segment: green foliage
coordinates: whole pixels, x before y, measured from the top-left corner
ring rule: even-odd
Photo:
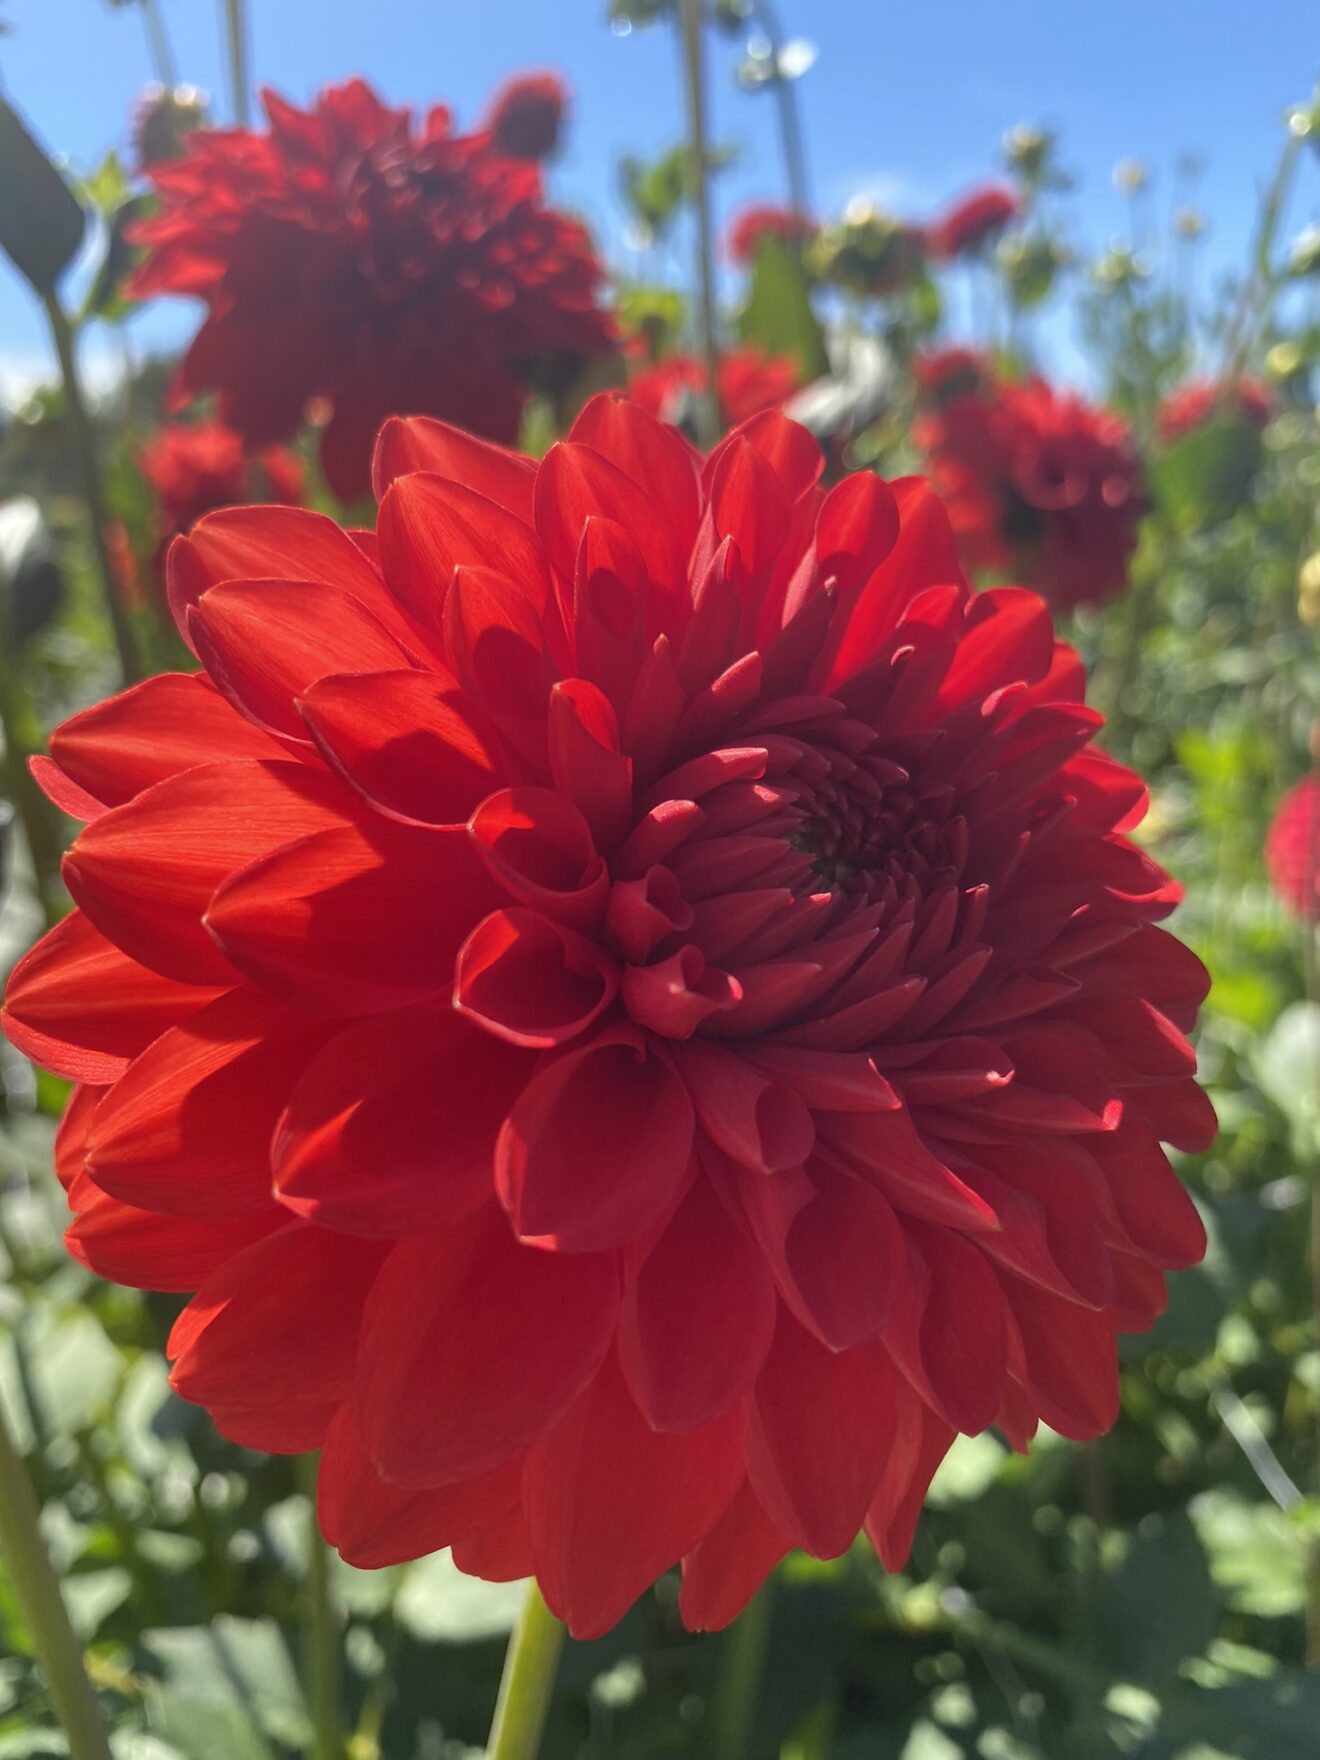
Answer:
[[[81,244],[85,226],[85,214],[72,189],[11,106],[0,97],[0,246],[39,296],[48,298]]]
[[[1217,421],[1184,436],[1162,453],[1151,465],[1149,476],[1151,491],[1161,512],[1175,530],[1184,532],[1208,529],[1228,518],[1241,506],[1249,492],[1262,458],[1262,441],[1258,427],[1246,420]]]
[[[812,304],[810,284],[801,253],[776,236],[766,236],[759,244],[747,301],[738,321],[742,341],[753,344],[771,355],[790,355],[799,362],[804,382],[817,378],[830,370],[823,333]]]

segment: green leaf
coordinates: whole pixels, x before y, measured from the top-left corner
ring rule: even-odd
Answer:
[[[302,1748],[310,1738],[311,1727],[300,1685],[284,1636],[272,1619],[247,1620],[220,1614],[209,1626],[160,1629],[144,1634],[144,1647],[161,1669],[163,1679],[151,1689],[148,1702],[153,1727],[191,1760],[268,1760],[272,1742],[291,1748]]]
[[[809,279],[799,254],[788,243],[769,235],[759,245],[748,298],[738,324],[743,341],[755,345],[769,354],[793,356],[799,363],[805,383],[828,374],[829,361],[822,329],[811,304]]]
[[[468,1576],[458,1570],[447,1550],[426,1557],[409,1566],[395,1598],[394,1611],[400,1625],[421,1643],[466,1643],[510,1633],[526,1595],[525,1585],[519,1582],[492,1583]]]
[[[1252,1071],[1260,1089],[1289,1120],[1297,1144],[1304,1148],[1320,1142],[1320,1004],[1300,1000],[1284,1009],[1267,1037],[1251,1057]]]
[[[1295,1523],[1272,1502],[1251,1503],[1230,1490],[1217,1488],[1197,1496],[1190,1511],[1208,1555],[1214,1580],[1224,1589],[1231,1609],[1269,1619],[1299,1613],[1305,1606],[1305,1547]]]
[[[60,275],[77,252],[85,232],[85,213],[72,189],[13,109],[0,97],[0,245],[31,286],[43,298],[53,293]]]
[[[1262,441],[1259,430],[1248,421],[1220,421],[1204,426],[1174,443],[1152,463],[1148,477],[1156,506],[1177,531],[1193,531],[1218,525],[1244,504],[1261,459]]]
[[[1199,1537],[1188,1516],[1182,1511],[1166,1517],[1148,1516],[1132,1540],[1120,1565],[1103,1583],[1095,1604],[1095,1628],[1101,1657],[1112,1673],[1135,1682],[1159,1681],[1171,1676],[1183,1658],[1200,1655],[1215,1633],[1219,1619],[1219,1599]]]

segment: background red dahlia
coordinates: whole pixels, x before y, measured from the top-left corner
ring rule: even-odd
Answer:
[[[477,433],[512,442],[535,364],[593,355],[610,348],[612,324],[597,302],[603,275],[584,227],[545,204],[539,171],[530,158],[501,147],[498,132],[456,133],[448,110],[434,107],[419,126],[405,109],[388,109],[362,79],[325,90],[306,112],[266,92],[267,131],[218,130],[192,135],[185,157],[150,169],[161,207],[133,233],[148,253],[132,280],[135,297],[165,293],[201,296],[209,311],[176,376],[176,399],[216,391],[223,417],[252,448],[285,438],[299,426],[311,398],[327,399],[332,410],[320,444],[321,467],[334,494],[349,502],[366,492],[372,439],[383,418],[399,409],[442,415]]]

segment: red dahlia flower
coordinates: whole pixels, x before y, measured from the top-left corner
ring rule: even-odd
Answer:
[[[1288,790],[1280,801],[1268,833],[1265,848],[1266,869],[1273,889],[1282,901],[1298,914],[1312,919],[1320,917],[1320,777],[1310,776]]]
[[[1165,1301],[1163,1270],[1200,1257],[1202,1227],[1159,1144],[1202,1149],[1215,1131],[1185,1037],[1207,983],[1200,963],[1158,926],[1178,891],[1128,836],[1146,799],[1140,780],[1097,749],[1080,666],[1030,592],[969,590],[929,486],[856,474],[824,493],[817,444],[777,412],[757,417],[705,458],[634,405],[602,395],[539,465],[427,420],[387,424],[376,451],[377,532],[351,534],[303,509],[240,509],[210,515],[170,553],[170,597],[204,671],[155,678],[64,724],[39,768],[56,801],[89,820],[66,860],[77,909],[18,965],[7,1020],[19,1047],[78,1084],[58,1144],[76,1257],[109,1278],[196,1293],[172,1334],[173,1384],[243,1444],[282,1452],[322,1447],[320,1517],[346,1558],[371,1567],[451,1544],[459,1567],[495,1579],[535,1572],[550,1605],[580,1637],[604,1632],[661,1571],[683,1562],[682,1615],[693,1628],[727,1622],[787,1548],[839,1555],[863,1527],[889,1567],[903,1560],[930,1475],[956,1433],[996,1424],[1021,1448],[1041,1420],[1072,1437],[1096,1436],[1117,1413],[1116,1331],[1147,1327]]]
[[[266,447],[252,456],[245,455],[239,435],[220,422],[174,424],[160,428],[140,450],[139,465],[157,497],[157,535],[164,546],[208,512],[241,503],[266,502],[295,505],[304,499],[305,481],[302,464],[293,453],[282,447]]]
[[[773,237],[789,244],[802,243],[814,237],[819,229],[816,222],[792,209],[773,204],[748,206],[736,215],[729,226],[726,243],[727,254],[733,262],[743,265],[753,264],[763,238]]]
[[[567,104],[567,90],[557,75],[548,72],[515,77],[504,84],[496,94],[488,110],[484,126],[489,132],[496,150],[512,158],[537,161],[552,157],[559,145]]]
[[[751,345],[724,353],[718,365],[717,386],[722,411],[728,425],[737,425],[753,416],[783,404],[800,387],[802,372],[796,360],[788,356],[772,356]],[[664,421],[676,421],[687,398],[702,391],[707,381],[705,364],[691,355],[672,355],[633,374],[627,388],[627,398]]]
[[[1112,413],[1092,407],[1075,395],[1055,393],[1041,378],[1015,384],[997,377],[988,363],[965,350],[948,350],[917,369],[923,409],[913,433],[929,457],[933,483],[947,502],[963,558],[969,566],[1016,573],[1058,608],[1102,602],[1122,593],[1146,502],[1141,464],[1125,424]]]
[[[947,261],[975,254],[1004,231],[1021,213],[1019,197],[1005,185],[987,185],[972,191],[957,201],[927,229],[926,237],[929,253],[938,260]]]
[[[1274,413],[1274,398],[1266,387],[1252,378],[1243,377],[1233,382],[1202,380],[1191,382],[1170,395],[1161,405],[1158,414],[1158,427],[1161,439],[1171,442],[1217,419],[1245,421],[1262,430],[1267,425]]]
[[[544,205],[539,168],[499,150],[489,132],[455,134],[448,110],[436,108],[416,127],[408,110],[387,109],[362,80],[325,91],[306,113],[267,92],[268,132],[212,131],[192,135],[185,158],[152,169],[161,211],[136,229],[136,239],[151,247],[130,288],[136,297],[170,293],[200,296],[209,311],[178,372],[178,400],[218,391],[223,418],[254,448],[295,432],[311,399],[329,399],[334,409],[321,441],[321,463],[334,493],[348,501],[367,491],[372,440],[383,418],[404,409],[440,415],[504,442],[515,438],[533,364],[598,353],[611,341],[610,322],[595,303],[603,273],[583,227]]]

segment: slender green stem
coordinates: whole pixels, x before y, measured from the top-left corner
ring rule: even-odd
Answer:
[[[1308,1541],[1305,1560],[1306,1618],[1305,1662],[1310,1670],[1320,1669],[1320,1537],[1313,1535]],[[1313,1168],[1310,1201],[1309,1251],[1313,1318],[1318,1337],[1320,1333],[1320,1172]],[[1320,950],[1316,926],[1308,921],[1303,926],[1303,965],[1306,997],[1314,1005],[1320,1002]],[[1320,857],[1320,824],[1313,830],[1312,847],[1308,855],[1308,875],[1315,875]],[[1320,1064],[1312,1070],[1312,1083],[1320,1094]],[[1316,1441],[1320,1445],[1319,1428]]]
[[[60,879],[61,839],[57,813],[33,781],[27,761],[35,746],[35,725],[20,668],[12,663],[13,647],[8,631],[0,629],[0,726],[4,739],[3,769],[5,789],[23,830],[33,868],[37,894],[47,926],[53,926],[62,913],[63,893]]]
[[[169,39],[160,10],[158,0],[139,0],[152,61],[157,81],[170,91],[177,85],[177,71]]]
[[[0,1547],[20,1609],[31,1636],[53,1708],[66,1735],[72,1760],[111,1760],[107,1736],[84,1665],[82,1649],[73,1630],[38,1524],[39,1509],[32,1484],[10,1435],[0,1407]]]
[[[710,1731],[706,1749],[713,1760],[746,1760],[751,1751],[757,1701],[764,1668],[767,1641],[771,1622],[774,1576],[766,1581],[726,1635],[722,1649],[719,1674],[709,1716]]]
[[[795,81],[783,77],[779,69],[783,40],[776,12],[767,0],[758,0],[755,10],[769,43],[775,71],[773,83],[778,114],[781,145],[791,208],[803,220],[809,216],[810,208],[805,153],[796,97]]]
[[[565,1628],[548,1609],[534,1580],[529,1585],[526,1599],[508,1648],[487,1751],[487,1760],[535,1760],[549,1709]]]
[[[340,1629],[329,1577],[329,1554],[319,1528],[316,1511],[317,1454],[307,1454],[298,1461],[299,1479],[309,1501],[308,1544],[308,1568],[304,1596],[304,1659],[307,1699],[311,1709],[313,1732],[308,1751],[313,1760],[343,1760],[345,1748],[340,1689]]]
[[[716,343],[712,230],[706,114],[701,0],[680,0],[689,157],[689,181],[696,225],[699,319],[701,352],[706,371],[706,395],[701,412],[701,441],[708,449],[718,438],[722,423],[718,385],[719,356]]]
[[[106,541],[108,516],[96,439],[77,364],[75,332],[53,291],[43,301],[60,364],[67,410],[73,434],[90,522],[92,544],[107,614],[112,628],[124,683],[131,684],[141,675],[132,627],[118,590]]]
[[[222,0],[224,4],[232,103],[235,123],[240,127],[247,127],[250,121],[250,106],[248,80],[246,22],[244,16],[243,0]]]

